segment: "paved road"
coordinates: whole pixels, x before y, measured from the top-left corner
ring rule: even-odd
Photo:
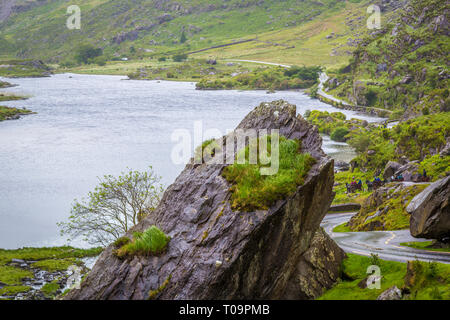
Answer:
[[[319,76],[319,82],[318,89],[317,93],[323,97],[324,97],[330,100],[334,101],[338,103],[347,104],[347,103],[339,99],[335,98],[335,97],[324,92],[323,87],[324,87],[324,83],[328,80],[329,77],[327,76],[325,72],[321,72]]]
[[[251,60],[241,60],[233,59],[229,59],[225,61],[229,61],[246,62],[253,63],[269,65],[280,66],[287,68],[288,68],[292,67],[290,65],[286,65],[277,63],[267,62]]]
[[[450,264],[450,253],[444,252],[439,252],[423,250],[400,246],[401,242],[423,241],[411,236],[409,230],[387,231],[351,232],[337,233],[332,231],[336,226],[348,221],[354,213],[342,213],[338,214],[328,214],[323,220],[321,225],[343,250],[347,252],[362,255],[370,256],[371,253],[378,254],[379,259],[403,262],[418,259],[424,261],[433,261]]]

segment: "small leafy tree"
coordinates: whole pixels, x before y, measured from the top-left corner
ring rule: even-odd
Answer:
[[[81,201],[75,200],[71,212],[68,222],[64,222],[58,223],[62,236],[67,235],[72,238],[83,237],[84,240],[92,244],[100,244],[105,246],[117,239],[154,210],[159,203],[163,191],[163,187],[160,183],[160,177],[156,176],[151,166],[148,171],[142,172],[129,170],[118,177],[107,175],[99,179],[100,183],[93,191],[88,193],[88,198]]]

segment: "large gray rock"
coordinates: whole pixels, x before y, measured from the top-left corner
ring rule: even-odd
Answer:
[[[383,174],[384,180],[389,179],[403,166],[399,163],[394,161],[389,161],[386,165]]]
[[[321,139],[318,131],[300,116],[296,117],[296,107],[281,100],[269,104],[264,103],[254,109],[240,124],[237,128],[279,128],[281,134],[289,138],[301,139],[304,150],[311,153],[317,160],[304,182],[291,197],[279,201],[267,210],[258,210],[254,212],[236,212],[230,208],[230,184],[220,175],[225,165],[189,164],[166,191],[161,202],[152,215],[147,217],[130,232],[143,230],[155,224],[171,237],[166,253],[160,256],[145,257],[136,255],[132,260],[120,260],[112,254],[113,246],[106,248],[81,286],[65,295],[65,299],[147,299],[150,292],[159,292],[154,298],[163,299],[312,299],[320,295],[326,288],[330,288],[339,276],[339,265],[346,254],[318,227],[328,209],[333,197],[333,161],[324,154],[321,148]]]
[[[412,236],[419,238],[436,239],[440,240],[445,238],[450,237],[450,176],[449,176],[432,184],[414,198],[407,207],[407,211],[411,214],[410,223],[410,231]]]

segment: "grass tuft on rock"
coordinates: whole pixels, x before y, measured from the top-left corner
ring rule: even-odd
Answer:
[[[240,151],[245,153],[246,162],[242,164],[235,163],[225,168],[222,174],[226,180],[232,184],[231,207],[236,210],[251,211],[259,209],[267,209],[277,201],[293,194],[299,185],[302,185],[307,174],[315,162],[315,160],[309,153],[301,153],[301,141],[297,140],[289,140],[280,135],[279,148],[279,169],[277,173],[273,175],[261,175],[260,169],[264,167],[261,163],[254,164],[250,164],[248,160],[249,146]],[[270,154],[271,136],[267,136],[268,153]]]
[[[141,255],[157,255],[163,253],[166,249],[168,243],[171,239],[165,233],[155,226],[152,226],[143,232],[135,232],[133,235],[133,239],[113,252],[120,258],[125,258],[130,256]]]

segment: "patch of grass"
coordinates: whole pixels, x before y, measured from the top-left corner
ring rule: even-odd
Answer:
[[[0,121],[2,121],[14,116],[18,115],[22,115],[32,113],[30,110],[25,109],[9,108],[11,107],[0,106]]]
[[[31,265],[34,268],[36,268],[52,272],[55,271],[62,271],[66,270],[72,265],[78,265],[81,263],[79,259],[73,258],[66,258],[62,259],[49,259],[41,260],[36,262]]]
[[[352,232],[352,230],[347,226],[347,222],[344,223],[339,225],[335,227],[332,231],[333,232]]]
[[[343,261],[341,278],[335,286],[324,293],[318,300],[374,300],[385,290],[395,285],[403,291],[403,300],[429,300],[442,299],[446,300],[450,299],[450,292],[447,287],[450,282],[450,265],[438,263],[431,263],[416,261],[411,262],[409,267],[404,263],[377,259],[376,263],[380,267],[381,277],[380,289],[362,289],[357,285],[368,276],[367,269],[369,266],[374,264],[374,258],[352,254],[348,254],[348,258]]]
[[[31,287],[27,286],[6,286],[1,289],[0,290],[0,295],[11,296],[15,295],[19,293],[23,293],[27,292],[31,290]]]
[[[324,293],[318,300],[374,300],[385,290],[394,285],[400,288],[403,286],[403,279],[406,274],[406,264],[397,262],[378,260],[378,261],[382,276],[380,289],[362,289],[357,285],[370,274],[367,273],[367,268],[373,264],[373,259],[369,257],[366,257],[353,254],[347,254],[348,258],[343,261],[342,270],[343,278],[347,280],[341,280],[332,288]]]
[[[34,277],[34,274],[30,271],[15,267],[11,266],[0,265],[0,282],[4,283],[8,285],[20,285],[23,279],[26,278],[30,278]]]
[[[432,245],[432,241],[425,241],[421,242],[408,242],[400,243],[400,245],[423,250],[431,251],[446,252],[450,252],[450,248],[429,248],[431,247],[428,247]]]
[[[59,289],[60,289],[60,285],[58,284],[58,280],[52,280],[54,281],[45,284],[41,289],[41,291],[45,296],[50,297],[54,297]]]
[[[280,135],[279,144],[279,167],[278,172],[272,175],[262,175],[260,169],[272,164],[263,165],[259,162],[256,164],[249,164],[249,145],[240,151],[237,157],[244,157],[246,163],[242,164],[235,163],[225,168],[222,173],[226,180],[232,184],[231,207],[236,210],[251,211],[258,209],[267,209],[277,201],[293,194],[299,185],[302,185],[307,174],[315,162],[315,160],[309,153],[301,153],[301,141],[297,140],[289,140]],[[257,142],[258,146],[261,144],[261,139],[267,139],[268,154],[271,154],[271,136],[259,137]]]
[[[124,258],[129,256],[140,255],[157,255],[163,253],[166,249],[168,243],[171,239],[165,233],[155,226],[152,226],[143,232],[136,232],[133,234],[133,238],[130,242],[115,250],[115,254],[120,258]]]
[[[64,246],[60,247],[54,247],[32,248],[25,247],[25,248],[10,250],[0,249],[0,266],[9,263],[13,259],[31,260],[34,261],[49,259],[81,258],[88,257],[93,257],[99,255],[103,250],[103,248],[97,247],[98,248],[82,249],[75,248],[68,246]]]

